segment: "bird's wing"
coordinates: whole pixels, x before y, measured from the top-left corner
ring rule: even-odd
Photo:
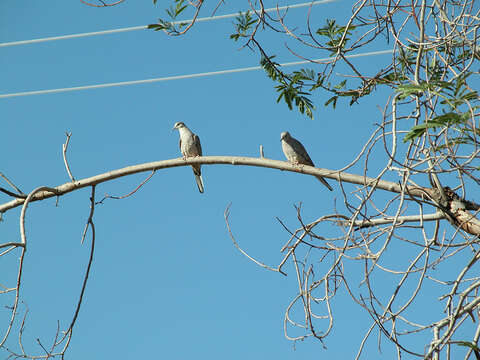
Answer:
[[[306,150],[302,143],[295,139],[292,140],[295,140],[294,146],[297,153],[304,159],[304,163],[305,165],[314,166],[314,164]]]
[[[202,149],[199,137],[195,134],[194,137],[194,142],[197,152],[199,156],[202,156]]]

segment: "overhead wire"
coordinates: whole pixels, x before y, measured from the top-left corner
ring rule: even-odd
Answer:
[[[0,43],[0,47],[16,46],[37,43],[78,38],[102,35],[124,32],[148,29],[148,25],[142,25],[140,26],[128,27],[106,30],[91,32],[72,34],[25,40],[6,42]],[[319,0],[317,1],[310,1],[296,4],[264,9],[266,13],[277,11],[306,7],[338,1],[339,0]],[[198,18],[194,21],[197,23],[236,17],[240,14],[238,12],[229,14]],[[170,24],[177,25],[183,23],[188,23],[193,21],[193,19],[174,21]],[[258,8],[256,11],[260,11]]]
[[[132,85],[169,81],[175,80],[196,78],[251,71],[261,70],[263,66],[252,66],[250,67],[246,67],[199,73],[179,75],[155,78],[127,81],[108,83],[88,85],[63,88],[28,91],[14,93],[0,94],[0,99],[24,96],[59,93],[84,90]],[[379,55],[393,53],[394,49],[388,49],[386,50],[375,51],[357,54],[347,55],[346,58],[354,58]],[[315,62],[321,62],[332,61],[336,58],[330,57],[328,58],[318,59],[309,61],[309,60],[281,63],[280,66],[285,67]]]
[[[238,68],[199,73],[169,76],[156,78],[117,82],[98,84],[52,89],[48,89],[18,92],[14,93],[0,94],[0,98],[6,98],[35,95],[59,93],[101,88],[115,87],[158,82],[204,77],[250,71],[261,70],[262,66],[253,66],[251,67]],[[57,36],[42,38],[0,43],[0,47],[14,46],[44,42],[110,34],[131,31],[148,29],[148,25],[137,26],[99,31]],[[264,9],[265,13],[318,5],[337,1],[339,0],[316,0],[290,5],[280,6]],[[195,22],[204,22],[236,17],[240,13],[233,13],[229,14],[207,17],[197,18]],[[335,60],[332,57],[309,61],[309,60],[282,63],[278,65],[285,67],[310,63],[313,62],[322,62]],[[345,56],[348,58],[352,58],[385,54],[394,52],[391,49]],[[171,22],[172,24],[176,25],[193,21],[194,20],[190,19]],[[260,11],[259,9],[254,11]]]

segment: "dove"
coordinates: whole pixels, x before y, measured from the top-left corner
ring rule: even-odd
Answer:
[[[289,132],[282,132],[281,137],[282,149],[284,154],[288,161],[294,164],[301,164],[310,166],[314,167],[315,166],[313,162],[307,152],[304,146],[297,140],[291,136]],[[317,179],[331,191],[333,191],[332,187],[330,186],[324,178],[320,176],[316,176]]]
[[[179,132],[179,145],[183,158],[202,156],[202,150],[200,141],[199,137],[195,134],[182,122],[175,122],[173,129],[177,129]],[[204,192],[204,188],[203,181],[201,174],[201,165],[192,165],[192,167],[195,177],[199,192],[202,193]]]

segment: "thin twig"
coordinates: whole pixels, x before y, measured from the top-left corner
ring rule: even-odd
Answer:
[[[242,254],[255,263],[260,266],[267,269],[272,271],[281,273],[281,274],[286,276],[287,275],[278,268],[274,268],[264,264],[258,261],[249,255],[242,249],[240,247],[236,241],[231,230],[230,225],[228,220],[230,213],[231,202],[226,208],[224,214],[224,216],[227,227],[228,232],[231,239],[234,245]]]
[[[97,204],[101,204],[107,199],[123,199],[128,197],[132,195],[138,191],[144,184],[148,182],[155,173],[155,170],[153,170],[151,174],[140,184],[132,191],[129,193],[125,195],[121,196],[114,196],[106,194],[101,200],[96,203]]]
[[[67,158],[66,154],[67,152],[70,139],[70,138],[72,134],[71,132],[66,132],[66,140],[65,144],[62,144],[62,150],[64,163],[68,174],[72,182],[76,181],[75,180],[71,172]]]
[[[13,188],[21,195],[25,195],[21,190],[2,173],[0,171],[0,177],[2,178]],[[12,194],[11,196],[13,196]]]
[[[61,352],[63,355],[68,348],[70,343],[73,331],[73,328],[77,319],[81,306],[84,294],[89,276],[91,267],[93,260],[94,251],[95,247],[95,226],[93,220],[94,211],[95,205],[95,186],[92,186],[90,201],[90,210],[89,217],[87,221],[91,230],[92,236],[92,241],[90,255],[81,290],[79,298],[73,318],[69,327],[57,344],[62,343],[67,336],[67,341]]]

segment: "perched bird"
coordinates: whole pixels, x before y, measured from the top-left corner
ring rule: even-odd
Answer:
[[[184,159],[191,157],[202,156],[202,150],[200,141],[199,137],[195,134],[182,122],[175,122],[173,129],[177,129],[179,132],[179,145],[182,155]],[[201,165],[192,165],[192,167],[195,177],[198,188],[201,194],[204,190],[203,180],[201,174]]]
[[[294,164],[300,164],[312,166],[315,166],[303,145],[297,140],[290,135],[289,132],[282,132],[281,135],[282,150],[287,160]],[[320,176],[316,176],[319,180],[324,185],[331,191],[333,191],[332,187],[330,186],[324,178]]]

